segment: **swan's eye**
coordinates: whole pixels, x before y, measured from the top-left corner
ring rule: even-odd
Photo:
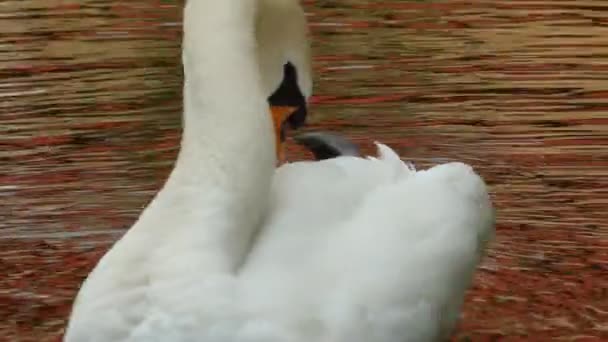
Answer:
[[[294,109],[294,111],[284,119],[280,126],[287,125],[293,129],[297,129],[305,124],[307,113],[307,107],[306,100],[300,89],[298,82],[297,70],[290,61],[283,66],[283,78],[280,85],[268,99],[269,103],[271,107],[290,107]]]

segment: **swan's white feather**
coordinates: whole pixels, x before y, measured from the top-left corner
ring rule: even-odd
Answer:
[[[276,322],[289,321],[292,326],[307,326],[308,330],[294,329],[287,340],[398,342],[403,341],[433,341],[447,337],[457,321],[465,292],[494,228],[494,214],[484,181],[469,166],[461,163],[452,163],[436,166],[427,170],[415,171],[387,146],[378,143],[379,157],[366,159],[346,157],[316,162],[302,162],[286,165],[277,171],[273,191],[274,197],[271,215],[244,268],[241,280],[248,288],[250,298],[258,308],[264,308],[269,316],[276,315]],[[278,325],[277,331],[290,330]]]
[[[98,268],[104,271],[104,263],[113,261],[111,273],[122,280],[113,292],[106,288],[97,293],[89,288],[88,297],[78,299],[101,303],[102,309],[95,315],[83,315],[89,322],[77,322],[77,327],[101,332],[94,337],[76,338],[72,341],[109,341],[300,342],[311,341],[344,342],[368,342],[437,341],[448,337],[458,319],[464,295],[487,243],[493,235],[494,215],[485,184],[470,166],[460,163],[438,165],[427,170],[415,171],[389,148],[379,143],[379,156],[372,158],[343,157],[316,162],[298,162],[285,165],[277,170],[273,183],[270,213],[245,262],[238,274],[202,274],[194,269],[183,276],[148,282],[156,265],[129,259],[127,254],[108,254]],[[180,252],[180,245],[174,245],[172,260],[176,267],[193,264],[192,255]],[[116,310],[111,310],[111,302],[116,302]]]

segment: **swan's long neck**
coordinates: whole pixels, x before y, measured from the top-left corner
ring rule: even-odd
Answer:
[[[199,174],[212,172],[219,178],[230,177],[230,183],[244,180],[248,182],[257,177],[269,177],[268,169],[272,167],[274,157],[272,153],[273,135],[271,117],[266,99],[269,95],[263,94],[255,41],[255,0],[189,0],[185,9],[184,24],[183,57],[185,75],[184,98],[184,132],[179,163],[194,163],[201,167],[201,161],[212,163],[204,165],[206,170],[199,170]],[[187,170],[190,175],[198,174],[193,170]]]
[[[184,14],[183,62],[185,71],[183,132],[181,149],[173,171],[164,187],[143,214],[138,224],[159,227],[159,222],[165,222],[166,227],[154,228],[164,231],[158,233],[183,248],[179,253],[193,253],[193,257],[201,259],[202,266],[211,271],[228,271],[236,268],[247,251],[250,237],[266,211],[266,204],[275,162],[274,136],[269,108],[262,90],[259,65],[256,59],[255,21],[255,0],[188,0]]]

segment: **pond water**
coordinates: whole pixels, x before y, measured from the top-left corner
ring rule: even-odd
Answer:
[[[472,164],[489,182],[498,212],[498,236],[469,297],[458,339],[563,337],[572,340],[608,337],[608,215],[606,209],[608,202],[608,38],[608,3],[601,1],[406,1],[321,0],[305,2],[313,40],[315,83],[309,130],[329,129],[351,137],[369,153],[374,139],[389,144],[403,156],[421,166],[457,159]],[[19,341],[50,340],[61,334],[73,293],[100,253],[128,227],[163,182],[174,161],[180,132],[181,92],[180,40],[182,2],[153,0],[5,0],[0,3],[0,242],[0,266],[10,270],[0,285],[0,299],[12,304],[0,307],[0,336]],[[296,160],[307,156],[291,145],[289,157]]]

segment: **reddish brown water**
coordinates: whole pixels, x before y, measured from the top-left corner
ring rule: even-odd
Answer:
[[[316,86],[310,129],[332,129],[355,139],[368,149],[375,138],[389,144],[403,156],[423,166],[448,160],[462,160],[475,166],[491,185],[499,220],[497,238],[470,294],[457,340],[548,340],[552,338],[575,341],[608,339],[608,186],[608,3],[601,1],[401,1],[306,1],[314,42]],[[95,261],[138,215],[142,207],[163,182],[175,155],[180,123],[181,70],[179,65],[181,2],[144,0],[5,0],[0,2],[0,163],[0,339],[15,341],[46,341],[61,335],[75,290]],[[305,157],[293,147],[292,160]]]

